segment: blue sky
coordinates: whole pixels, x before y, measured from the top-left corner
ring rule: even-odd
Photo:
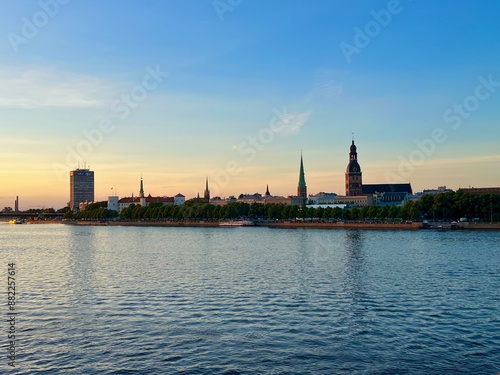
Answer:
[[[190,198],[203,189],[205,176],[209,175],[213,194],[225,196],[264,191],[268,183],[272,194],[287,196],[296,192],[300,154],[302,149],[309,193],[325,191],[345,194],[344,179],[351,136],[354,131],[365,182],[410,181],[415,190],[444,186],[499,186],[500,50],[499,2],[493,1],[291,1],[94,1],[68,0],[25,1],[5,0],[0,15],[0,121],[1,133],[0,206],[12,206],[15,195],[20,195],[22,209],[36,206],[63,207],[69,199],[69,171],[78,161],[88,163],[96,174],[96,199],[105,199],[113,186],[120,196],[138,192],[140,175],[144,176],[146,192],[155,195],[174,195],[180,192]],[[346,57],[346,46],[357,52]],[[108,123],[107,134],[98,127]],[[94,134],[93,144],[84,134]]]

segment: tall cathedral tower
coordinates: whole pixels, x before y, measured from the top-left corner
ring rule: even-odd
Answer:
[[[362,195],[362,174],[360,166],[357,160],[357,149],[354,142],[354,138],[353,136],[352,144],[350,148],[349,161],[346,172],[345,176],[346,188],[346,196],[358,196]]]
[[[299,177],[299,181],[297,189],[297,196],[307,199],[307,189],[305,179],[305,178],[302,155],[301,153],[300,168]]]

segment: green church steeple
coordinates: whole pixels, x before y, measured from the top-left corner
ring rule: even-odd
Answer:
[[[307,199],[307,189],[305,180],[305,176],[303,162],[302,153],[301,155],[300,164],[299,181],[297,191],[297,196]]]

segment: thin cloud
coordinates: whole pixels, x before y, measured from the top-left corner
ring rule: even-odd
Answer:
[[[434,161],[433,160],[433,164],[443,166],[470,164],[485,163],[500,161],[500,155],[489,155],[487,156],[465,157],[456,158],[442,159]]]
[[[287,136],[291,135],[295,135],[299,133],[304,125],[308,122],[311,113],[307,112],[295,113],[287,113],[285,108],[284,114],[280,116],[279,121],[274,126],[279,129],[279,134]]]
[[[17,146],[30,145],[46,145],[48,141],[39,139],[11,138],[3,138],[1,141],[2,144],[13,145]]]
[[[415,167],[415,173],[419,171],[439,170],[443,170],[450,167],[457,167],[469,165],[487,164],[489,163],[500,162],[500,155],[489,155],[485,156],[459,157],[454,158],[432,159],[428,159],[421,165]],[[374,164],[366,163],[365,170],[370,170],[370,173],[382,173],[389,170],[392,171],[398,168],[400,161],[387,161],[383,162],[378,162]]]
[[[9,108],[35,109],[44,107],[79,108],[99,107],[108,104],[112,97],[113,91],[110,84],[96,77],[82,75],[45,68],[24,68],[0,67],[0,107]]]
[[[321,71],[317,73],[316,81],[311,95],[313,100],[325,100],[329,102],[333,101],[337,101],[341,96],[343,92],[343,85],[339,81],[343,80],[345,73],[343,73],[327,70],[329,71]]]

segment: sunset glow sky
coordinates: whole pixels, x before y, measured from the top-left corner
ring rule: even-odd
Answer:
[[[498,1],[346,1],[235,0],[109,1],[25,1],[5,0],[0,13],[0,122],[1,132],[0,207],[13,206],[16,194],[20,197],[21,208],[65,206],[69,199],[69,170],[86,163],[95,171],[96,199],[105,200],[113,187],[120,197],[138,193],[140,176],[144,178],[146,194],[172,196],[180,192],[190,198],[203,191],[206,175],[211,181],[212,197],[264,192],[267,183],[272,194],[288,196],[296,193],[301,150],[303,154],[308,193],[329,192],[345,194],[344,179],[352,133],[354,132],[365,183],[411,182],[415,192],[445,184],[450,188],[500,186],[500,30]]]

